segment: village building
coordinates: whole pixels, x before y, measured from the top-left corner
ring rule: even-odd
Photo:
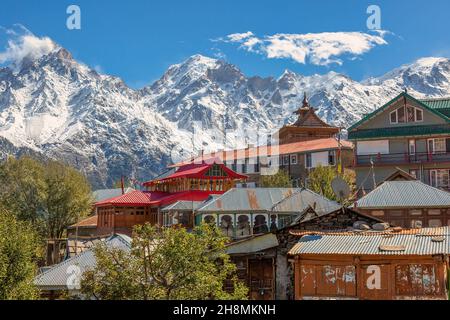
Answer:
[[[45,269],[35,277],[34,284],[40,291],[41,297],[51,299],[56,299],[66,292],[71,296],[75,297],[80,296],[80,284],[81,276],[85,270],[94,268],[96,264],[96,260],[93,248],[92,246],[84,248],[84,250],[72,256],[59,263]],[[122,249],[127,251],[131,249],[131,238],[125,235],[120,234],[116,234],[109,237],[97,241],[103,241],[107,247]]]
[[[353,143],[340,139],[340,128],[332,126],[321,120],[307,100],[305,95],[302,106],[294,113],[299,116],[294,124],[286,125],[273,135],[272,140],[269,144],[255,147],[250,145],[246,148],[231,150],[223,150],[210,153],[202,152],[198,155],[180,163],[175,164],[169,167],[174,168],[191,163],[212,162],[222,163],[234,171],[248,176],[246,183],[237,186],[246,187],[259,187],[261,183],[261,176],[273,174],[279,169],[286,171],[293,181],[295,187],[307,186],[308,174],[318,166],[330,166],[342,169],[353,167]]]
[[[450,193],[436,188],[417,180],[409,180],[412,178],[398,172],[391,178],[396,180],[383,182],[375,189],[355,202],[353,206],[354,210],[383,220],[395,226],[406,228],[435,227],[450,226]],[[398,179],[409,179],[403,181]]]
[[[261,184],[261,176],[274,174],[279,170],[285,170],[294,182],[294,185],[298,187],[307,185],[309,173],[316,168],[320,166],[331,166],[337,169],[341,160],[343,169],[352,168],[353,164],[353,144],[345,140],[340,141],[334,138],[319,138],[317,139],[287,143],[280,145],[276,145],[253,147],[242,149],[223,151],[199,155],[199,156],[171,166],[173,168],[191,163],[212,162],[223,163],[230,169],[238,173],[248,176],[247,182],[243,183],[237,184],[238,187],[259,187]]]
[[[216,224],[223,232],[226,235],[233,239],[238,239],[278,230],[292,224],[298,216],[302,214],[312,206],[315,212],[320,215],[328,213],[339,208],[339,204],[309,190],[304,188],[233,188],[222,195],[211,199],[196,209],[196,224],[199,225],[203,222]]]
[[[179,167],[174,171],[150,181],[144,183],[145,191],[136,190],[125,194],[95,203],[97,214],[97,235],[103,235],[119,233],[130,235],[134,225],[148,223],[161,226],[165,224],[161,208],[179,201],[203,201],[212,195],[219,195],[234,187],[238,183],[246,182],[247,176],[235,172],[220,163],[203,163],[197,164],[190,164]]]
[[[340,128],[328,124],[321,120],[319,116],[315,113],[315,109],[310,105],[305,92],[301,107],[293,113],[298,115],[298,119],[292,124],[283,126],[276,134],[280,145],[294,142],[314,140],[315,139],[336,138],[340,132]]]
[[[291,234],[290,230],[321,230],[325,232],[371,229],[377,226],[382,229],[390,227],[380,220],[354,211],[350,209],[340,207],[329,212],[324,211],[320,214],[314,211],[312,207],[308,207],[293,223],[281,229],[268,233],[252,236],[231,242],[227,248],[227,252],[237,267],[237,277],[249,287],[249,299],[262,300],[289,300],[294,299],[294,271],[288,259],[288,252],[298,241],[298,237]],[[301,192],[296,197],[302,197]]]
[[[427,184],[445,190],[450,191],[450,99],[427,99],[419,100],[404,92],[373,112],[367,115],[348,129],[348,139],[355,143],[355,160],[356,182],[360,192],[359,196],[374,189],[379,184],[399,168]]]
[[[350,299],[373,300],[389,300],[448,299],[448,279],[450,244],[449,227],[404,230],[390,229],[382,231],[351,231],[331,233],[327,232],[293,230],[290,232],[301,240],[289,251],[295,270],[294,282],[295,286],[295,299]]]

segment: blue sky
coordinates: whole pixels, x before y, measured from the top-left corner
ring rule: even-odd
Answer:
[[[450,0],[408,1],[366,1],[362,0],[320,1],[214,1],[210,0],[174,1],[112,1],[100,0],[44,1],[2,0],[0,15],[0,26],[10,28],[15,24],[21,24],[39,37],[47,36],[72,52],[76,59],[94,67],[100,68],[103,72],[121,77],[130,87],[141,87],[159,78],[171,64],[178,63],[190,56],[198,53],[208,56],[221,55],[229,62],[235,64],[247,75],[273,76],[278,77],[286,68],[302,74],[324,73],[332,71],[344,73],[357,80],[379,75],[393,68],[426,56],[441,56],[450,57],[449,23]],[[366,24],[367,17],[366,8],[372,4],[378,5],[381,10],[381,28],[392,33],[383,36],[387,44],[375,45],[364,54],[338,56],[342,64],[330,63],[314,64],[307,58],[303,64],[291,58],[280,59],[267,57],[267,45],[252,52],[241,47],[241,43],[227,41],[229,34],[252,32],[254,40],[265,41],[271,36],[282,34],[321,34],[327,32],[358,32],[369,35]],[[71,3],[81,7],[81,30],[67,30],[66,25],[66,9]],[[0,49],[4,49],[8,35],[0,29]],[[225,41],[210,41],[219,38]]]

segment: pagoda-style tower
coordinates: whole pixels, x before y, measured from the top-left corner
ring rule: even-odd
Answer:
[[[298,115],[298,118],[294,124],[290,125],[286,125],[281,128],[278,133],[279,144],[283,144],[295,142],[326,138],[334,137],[341,130],[337,127],[332,126],[322,121],[316,113],[314,108],[310,106],[305,92],[301,107],[293,113]]]

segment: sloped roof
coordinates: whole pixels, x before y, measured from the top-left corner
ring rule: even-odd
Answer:
[[[217,198],[213,199],[197,209],[198,213],[211,212],[248,211],[264,212],[278,212],[301,213],[305,211],[309,206],[314,207],[322,214],[336,210],[340,205],[319,195],[307,189],[301,188],[233,188]]]
[[[222,163],[249,158],[253,158],[271,156],[275,156],[299,153],[316,152],[336,149],[339,148],[338,141],[334,138],[325,138],[323,139],[317,139],[270,146],[263,146],[224,151],[220,151],[203,155],[189,160],[172,165],[171,167],[175,167],[185,165],[194,162],[194,163],[209,162],[213,161]],[[349,141],[341,140],[341,145],[342,149],[353,149],[353,143]]]
[[[309,254],[314,254],[321,255],[328,254],[357,255],[361,254],[368,255],[419,255],[450,254],[450,231],[449,227],[442,227],[438,228],[430,228],[407,230],[398,233],[392,232],[348,232],[324,233],[312,232],[308,235],[304,235],[299,241],[289,252],[290,255]]]
[[[376,115],[380,113],[386,109],[399,99],[404,97],[411,100],[415,102],[425,109],[433,113],[448,122],[450,122],[450,119],[445,108],[439,107],[447,103],[438,103],[433,99],[424,100],[422,101],[415,98],[405,92],[403,92],[382,106],[371,113],[367,115],[357,122],[348,128],[349,136],[350,139],[350,131],[357,128],[357,127],[373,118]],[[352,139],[357,137],[352,137]]]
[[[68,284],[70,284],[69,277],[73,275],[73,273],[69,268],[78,267],[82,273],[88,269],[95,267],[96,262],[95,255],[92,248],[81,253],[58,264],[53,266],[42,273],[37,275],[34,280],[34,284],[41,290],[63,290],[68,289]],[[110,237],[105,240],[105,244],[109,247],[122,249],[125,250],[130,250],[131,246],[131,238],[125,235],[119,234]]]
[[[411,126],[391,127],[383,128],[381,131],[380,128],[372,129],[364,129],[348,132],[348,138],[352,140],[359,139],[374,139],[396,137],[426,136],[435,135],[446,135],[450,134],[450,124],[445,124],[443,125],[417,125]]]
[[[95,202],[98,202],[107,199],[115,197],[122,195],[122,189],[120,188],[116,188],[114,189],[101,189],[93,191],[93,195]],[[127,193],[134,191],[134,189],[129,187],[124,190],[126,194]]]
[[[342,207],[336,202],[328,199],[308,189],[304,188],[283,199],[281,201],[274,205],[271,211],[278,212],[303,212],[309,207],[311,207],[315,213],[319,216],[326,214],[333,211],[339,210]]]
[[[415,181],[386,181],[356,202],[353,207],[357,208],[368,209],[397,208],[422,208],[445,207],[450,207],[450,193],[436,188],[417,180]]]
[[[180,200],[161,209],[161,212],[166,212],[172,210],[192,210],[196,209],[204,203],[203,201],[196,201]]]
[[[98,222],[98,217],[97,215],[93,215],[93,216],[88,217],[80,221],[79,222],[68,227],[68,229],[72,229],[77,227],[79,228],[83,228],[96,227]]]
[[[223,164],[219,161],[210,161],[206,162],[201,160],[200,163],[193,163],[185,164],[178,168],[175,172],[164,177],[159,179],[155,179],[144,183],[144,185],[150,185],[156,183],[173,179],[184,178],[201,178],[213,165],[217,165],[221,167],[224,172],[226,173],[226,177],[234,179],[244,179],[249,178],[245,175],[239,174],[230,169]],[[215,177],[207,177],[212,179]]]

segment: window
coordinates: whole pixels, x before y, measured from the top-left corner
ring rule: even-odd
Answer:
[[[290,157],[291,165],[295,165],[299,162],[298,161],[297,155],[291,155]]]
[[[405,110],[402,106],[402,108],[397,109],[397,113],[398,123],[404,123],[405,121]]]
[[[414,107],[410,106],[407,106],[407,122],[415,122],[415,111]]]
[[[390,122],[393,124],[399,123],[397,121],[397,112],[396,110],[390,113]]]
[[[415,140],[409,140],[409,153],[410,155],[414,155],[416,152],[416,147]]]
[[[283,165],[289,165],[289,156],[287,155],[285,156],[283,156]]]
[[[444,138],[436,138],[434,139],[428,139],[428,152],[433,154],[440,153],[445,153],[446,151],[446,139]]]
[[[414,122],[422,122],[423,120],[423,111],[420,109],[412,106],[408,106],[407,105],[406,110],[404,106],[395,110],[390,113],[390,123],[393,124],[402,123],[409,122],[407,123]]]
[[[306,155],[306,168],[311,168],[312,166],[312,157],[310,153],[309,153],[307,154]]]
[[[423,121],[423,111],[420,109],[416,108],[415,110],[416,114],[416,121],[419,122]]]
[[[336,155],[335,151],[329,151],[328,158],[328,164],[331,165],[331,166],[336,164]]]
[[[447,169],[437,169],[435,170],[430,170],[429,176],[430,178],[430,182],[429,180],[430,185],[435,187],[447,189],[450,187],[450,179],[449,170]]]

